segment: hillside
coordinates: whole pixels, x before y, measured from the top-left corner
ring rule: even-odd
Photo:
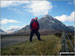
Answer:
[[[67,26],[68,28],[74,31],[75,28],[72,26]]]
[[[12,45],[14,46],[10,46],[3,48],[1,48],[1,54],[4,55],[56,55],[60,53],[58,52],[62,51],[61,48],[62,50],[61,44],[62,46],[61,41],[62,41],[61,38],[55,35],[43,35],[45,36],[41,36],[41,39],[44,41],[41,41],[37,40],[35,36],[34,37],[32,42],[29,42],[29,40],[27,40],[24,42],[18,44]],[[67,40],[68,47],[70,52],[73,52],[72,45],[71,47],[70,42],[71,41]],[[74,38],[72,35],[72,38],[71,38],[73,46],[74,46]],[[18,39],[18,36],[16,36],[13,38],[17,37]],[[21,37],[22,39],[22,36]]]
[[[4,31],[5,30],[0,29],[0,34],[3,35],[7,33]]]
[[[35,38],[31,44],[29,41],[27,41],[23,43],[18,44],[13,46],[9,46],[8,48],[2,48],[2,55],[47,55],[58,54],[61,48],[61,42],[60,38],[59,38],[54,35],[49,35],[45,36],[41,36],[41,37],[43,41],[39,41],[36,39]]]
[[[0,32],[4,32],[1,28],[0,31]]]

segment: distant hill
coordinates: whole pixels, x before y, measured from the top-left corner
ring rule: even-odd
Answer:
[[[74,31],[75,28],[72,26],[67,26],[68,28]]]
[[[49,15],[45,15],[45,16],[39,19],[38,22],[39,22],[40,28],[39,30],[41,34],[49,34],[61,32],[63,31],[73,33],[74,32],[72,28],[73,27],[68,27],[60,21],[55,18],[53,18],[53,17]],[[26,26],[20,30],[15,33],[17,34],[21,34],[19,33],[24,34],[29,34],[30,30],[29,32],[30,29],[28,28],[30,28],[28,24],[27,26]],[[14,32],[13,34],[15,34]],[[71,29],[70,30],[70,28],[71,28]]]
[[[6,34],[5,31],[4,32],[1,28],[0,31],[0,33],[1,35]]]
[[[4,32],[4,31],[0,29],[0,32]]]
[[[5,31],[9,34],[11,34],[18,31],[18,29],[12,29]]]

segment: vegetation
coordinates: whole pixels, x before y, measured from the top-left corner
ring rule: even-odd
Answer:
[[[41,36],[41,37],[43,41],[36,40],[38,39],[37,38],[33,39],[33,42],[32,43],[28,41],[18,44],[14,45],[15,46],[10,46],[7,48],[2,48],[1,50],[1,54],[4,55],[58,55],[61,50],[61,38],[57,37],[59,36],[53,35],[44,35],[46,36]],[[69,39],[67,42],[69,47],[69,50],[72,51],[73,51],[72,47],[70,45]],[[74,39],[72,39],[72,43],[74,44]],[[35,37],[35,36],[34,35],[34,37]]]
[[[59,38],[54,35],[49,35],[45,36],[41,36],[41,37],[43,41],[39,41],[35,38],[32,43],[28,41],[27,41],[23,43],[18,44],[7,48],[2,48],[1,54],[4,55],[47,55],[58,54],[61,48],[61,42],[60,38]]]

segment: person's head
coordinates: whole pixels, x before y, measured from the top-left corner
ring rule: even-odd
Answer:
[[[38,17],[35,17],[35,20],[38,20]]]
[[[30,20],[32,21],[36,20],[34,19]]]

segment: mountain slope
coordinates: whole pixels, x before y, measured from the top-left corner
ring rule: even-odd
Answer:
[[[0,28],[0,32],[1,36],[3,34],[7,34],[1,29]]]
[[[68,28],[74,31],[75,28],[72,26],[67,26]]]
[[[63,23],[56,19],[51,16],[47,15],[39,19],[40,29],[41,30],[52,30],[63,31],[67,31],[71,32],[71,29],[70,29],[63,24]],[[28,25],[21,30],[24,31],[22,30],[26,31],[24,30],[29,30],[29,25]]]
[[[40,33],[47,34],[58,33],[63,31],[68,32],[72,32],[70,33],[75,32],[73,30],[69,28],[64,24],[60,21],[56,19],[49,15],[47,15],[43,17],[38,20],[40,26],[40,30],[39,28]],[[30,29],[28,28],[30,28],[28,24],[27,26],[26,26],[20,30],[15,33],[18,34],[19,33],[24,34],[29,34],[30,33]]]
[[[71,32],[71,30],[67,27],[65,26],[67,25],[65,25],[60,21],[52,17],[52,16],[47,15],[43,17],[39,20],[40,25],[40,29],[48,29],[53,30],[62,31]]]

